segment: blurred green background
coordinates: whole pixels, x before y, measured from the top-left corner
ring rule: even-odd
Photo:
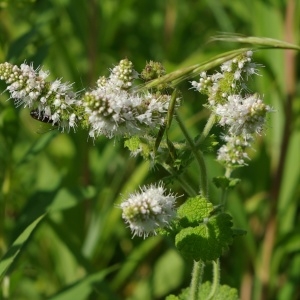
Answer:
[[[133,238],[121,219],[121,210],[116,207],[124,196],[146,183],[153,183],[168,176],[161,168],[153,170],[139,158],[132,158],[120,140],[100,138],[94,141],[87,138],[89,133],[79,130],[75,133],[60,133],[32,119],[27,109],[14,106],[5,90],[6,86],[0,81],[0,252],[2,257],[19,235],[21,239],[14,247],[23,246],[19,254],[14,250],[8,253],[0,266],[1,272],[9,267],[1,285],[1,299],[144,299],[162,299],[170,293],[178,293],[180,289],[189,285],[191,265],[182,259],[168,239],[159,237],[145,239]],[[219,0],[196,1],[162,0],[143,1],[125,0],[0,0],[0,63],[7,61],[18,65],[25,61],[51,71],[51,79],[61,78],[65,81],[74,83],[74,89],[81,90],[94,86],[98,76],[108,74],[110,68],[126,57],[133,62],[136,70],[140,72],[148,60],[162,61],[168,72],[189,65],[201,62],[215,55],[242,46],[231,43],[209,42],[210,37],[225,32],[282,39],[299,45],[300,13],[300,2],[295,0],[245,0],[241,1]],[[255,52],[253,60],[265,66],[259,71],[262,76],[250,79],[251,89],[263,95],[265,101],[275,109],[268,121],[266,135],[260,135],[250,154],[249,166],[236,171],[233,175],[242,179],[241,184],[229,194],[228,209],[234,219],[235,227],[247,229],[247,235],[236,239],[228,252],[221,259],[221,283],[237,288],[242,299],[300,299],[300,138],[299,59],[295,52],[279,50],[263,50]],[[204,99],[190,90],[189,82],[181,84],[184,101],[180,111],[191,134],[196,136],[202,129],[208,113],[202,107]],[[223,171],[211,155],[207,155],[208,177],[223,175]],[[192,166],[187,175],[191,184],[197,186],[196,170]],[[210,189],[211,201],[218,203],[219,193],[211,185]],[[180,194],[184,192],[174,183],[167,186]],[[211,265],[205,269],[205,279],[211,280]],[[37,224],[29,225],[45,212],[49,213]],[[182,138],[174,127],[171,135],[176,139]],[[25,228],[31,233],[29,240],[24,235]]]

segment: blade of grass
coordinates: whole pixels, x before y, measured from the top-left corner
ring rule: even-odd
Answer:
[[[0,263],[0,279],[1,281],[9,269],[13,264],[22,251],[22,249],[31,236],[34,230],[40,222],[41,222],[45,215],[42,215],[35,220],[28,226],[26,228],[17,238],[13,243],[4,256],[1,260]]]
[[[211,39],[211,41],[235,42],[250,44],[255,46],[259,48],[268,49],[276,48],[283,49],[287,49],[300,50],[300,46],[294,44],[279,40],[271,38],[265,37],[254,37],[250,36],[248,37],[237,35],[232,35],[228,34],[230,35],[222,35],[216,36]]]

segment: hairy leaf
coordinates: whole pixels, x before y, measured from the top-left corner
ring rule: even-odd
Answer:
[[[229,178],[224,176],[220,177],[222,176],[213,178],[213,182],[217,188],[227,189],[232,188],[234,188],[240,181],[240,179],[236,178]]]
[[[182,229],[175,237],[176,246],[183,256],[189,259],[192,259],[196,261],[202,260],[205,261],[210,261],[215,260],[221,256],[222,252],[226,250],[228,246],[232,241],[233,232],[231,228],[232,226],[232,219],[230,215],[226,213],[222,213],[208,219],[208,221],[204,222],[198,226],[194,227],[190,227]]]
[[[213,204],[207,200],[207,199],[200,196],[196,196],[198,197],[190,198],[183,204],[182,204],[178,210],[178,216],[180,220],[180,224],[184,227],[192,226],[196,226],[197,225],[203,221],[203,219],[208,218],[213,210]]]

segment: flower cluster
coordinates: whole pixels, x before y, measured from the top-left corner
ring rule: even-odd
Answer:
[[[248,50],[246,53],[242,54],[237,57],[233,59],[228,61],[221,65],[221,72],[217,72],[210,76],[204,72],[201,73],[199,82],[193,81],[191,83],[194,88],[198,91],[208,96],[208,105],[212,110],[216,104],[221,104],[225,102],[228,96],[236,94],[240,94],[242,90],[247,90],[247,88],[243,81],[254,74],[258,75],[257,69],[259,65],[252,62],[252,58],[253,52]]]
[[[232,168],[236,165],[246,165],[246,159],[249,159],[247,152],[246,154],[246,149],[251,146],[252,137],[250,136],[246,139],[240,136],[236,136],[224,135],[223,140],[227,143],[223,145],[222,145],[218,151],[217,160],[225,164],[227,167]]]
[[[15,100],[15,104],[18,106],[22,105],[36,111],[37,117],[42,121],[46,119],[63,129],[75,128],[77,116],[77,106],[81,103],[77,98],[77,93],[73,93],[71,84],[62,83],[61,80],[57,80],[50,82],[45,79],[49,76],[49,72],[44,71],[41,69],[34,69],[32,65],[28,65],[24,63],[19,67],[6,62],[0,65],[0,79],[5,81],[8,85],[7,90],[10,94],[11,98]]]
[[[257,69],[258,65],[252,62],[252,51],[248,51],[232,60],[226,62],[220,67],[221,71],[209,76],[204,72],[201,73],[199,82],[193,81],[192,86],[200,92],[208,96],[208,102],[207,106],[218,118],[219,125],[225,128],[227,133],[222,139],[227,143],[219,149],[217,159],[225,165],[225,167],[232,169],[233,167],[246,164],[244,159],[249,159],[245,151],[247,147],[250,147],[254,133],[261,133],[263,130],[267,113],[272,111],[271,107],[263,103],[262,99],[257,94],[251,95],[243,95],[243,92],[249,91],[244,81],[248,79],[250,76],[258,74]]]
[[[150,234],[156,234],[156,229],[160,227],[161,228],[168,227],[175,216],[175,202],[177,197],[172,194],[165,195],[165,189],[161,184],[157,186],[153,185],[142,187],[140,193],[131,194],[127,200],[121,203],[120,207],[122,210],[122,217],[129,226],[134,236],[142,236],[146,237]]]
[[[102,77],[98,80],[96,89],[86,92],[83,98],[83,104],[90,128],[90,137],[96,137],[102,134],[110,138],[114,136],[124,136],[143,135],[150,130],[156,128],[164,123],[165,117],[170,99],[170,95],[154,94],[149,92],[141,93],[137,93],[130,89],[136,73],[133,69],[132,64],[128,59],[123,59],[119,65],[112,69],[109,78]]]
[[[263,129],[265,118],[266,113],[272,109],[269,106],[264,104],[257,94],[251,95],[244,98],[240,95],[235,95],[231,95],[227,97],[227,102],[224,104],[218,104],[215,109],[215,113],[219,116],[219,124],[222,126],[227,126],[230,135],[247,137],[255,132],[260,133]]]
[[[22,105],[31,109],[31,114],[34,118],[57,126],[63,130],[73,128],[80,126],[84,128],[88,128],[90,137],[97,138],[100,134],[110,138],[114,136],[128,136],[138,135],[142,136],[157,128],[164,123],[170,99],[170,95],[161,93],[157,91],[153,93],[148,92],[136,93],[132,87],[134,79],[138,76],[131,63],[128,59],[124,59],[116,66],[112,69],[108,78],[102,76],[98,79],[96,88],[85,93],[81,98],[78,93],[72,91],[72,85],[60,82],[62,80],[56,80],[52,82],[46,80],[50,73],[39,69],[34,69],[32,65],[28,65],[24,63],[19,67],[8,63],[0,64],[0,79],[6,81],[7,85],[7,90],[17,106]]]

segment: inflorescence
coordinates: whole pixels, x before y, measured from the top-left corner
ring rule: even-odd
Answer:
[[[72,92],[72,85],[67,83],[62,83],[60,79],[50,82],[46,80],[50,73],[38,68],[35,70],[32,65],[28,65],[24,63],[19,67],[6,62],[0,65],[0,79],[5,81],[8,85],[6,90],[10,93],[10,97],[15,101],[16,106],[20,106],[22,105],[36,111],[41,121],[44,117],[52,121],[52,123],[58,125],[62,130],[74,128],[79,117],[77,111],[81,103],[78,99],[78,93]]]
[[[174,219],[176,213],[175,206],[176,196],[171,193],[167,194],[165,188],[160,184],[156,186],[154,185],[141,187],[139,192],[129,195],[128,199],[119,205],[122,210],[122,217],[129,226],[134,236],[136,235],[140,237],[143,236],[144,238],[152,234],[156,235],[156,229],[170,226],[170,222]]]
[[[0,65],[0,79],[7,83],[7,90],[17,106],[22,105],[32,110],[36,119],[44,120],[55,125],[64,131],[74,129],[78,126],[84,128],[88,128],[90,137],[95,138],[101,135],[108,137],[121,136],[143,135],[148,132],[157,128],[164,123],[170,98],[168,94],[147,92],[139,93],[135,92],[132,88],[133,82],[137,75],[132,64],[128,59],[124,59],[116,66],[112,69],[109,77],[99,77],[96,88],[88,91],[82,96],[77,93],[72,91],[72,85],[67,83],[62,83],[60,79],[52,82],[46,80],[50,73],[39,69],[34,69],[32,65],[28,65],[24,63],[19,67],[6,62]]]
[[[169,95],[153,94],[149,92],[139,93],[130,90],[136,72],[134,70],[131,62],[126,59],[121,61],[119,65],[112,69],[108,79],[102,77],[97,81],[97,88],[84,94],[83,100],[83,104],[90,128],[90,137],[96,137],[102,134],[110,138],[117,135],[126,136],[143,135],[148,131],[158,127],[164,123],[170,97]]]
[[[24,63],[19,67],[6,62],[0,65],[0,79],[7,83],[7,90],[17,106],[28,107],[31,111],[31,115],[36,119],[55,125],[63,131],[80,127],[89,129],[89,136],[93,138],[103,135],[109,138],[120,136],[128,138],[133,137],[150,137],[154,140],[153,132],[161,126],[165,125],[171,96],[167,93],[168,87],[164,84],[159,84],[150,91],[138,92],[133,87],[134,81],[138,76],[137,72],[133,69],[133,65],[128,59],[124,59],[111,70],[109,77],[101,77],[97,80],[96,87],[86,92],[82,95],[72,90],[72,84],[62,83],[60,79],[53,81],[48,81],[49,72],[43,70]],[[207,108],[217,116],[218,124],[226,130],[221,139],[225,142],[218,151],[217,158],[229,171],[236,167],[244,165],[249,158],[246,149],[250,147],[255,134],[259,134],[263,131],[267,112],[272,111],[271,107],[263,103],[262,99],[256,94],[251,95],[245,83],[248,77],[258,74],[257,65],[251,61],[252,51],[249,51],[221,65],[221,71],[209,76],[203,71],[200,75],[200,80],[191,82],[194,89],[208,96]],[[141,187],[140,192],[129,195],[128,199],[121,204],[122,215],[134,235],[146,237],[155,233],[158,228],[169,227],[176,214],[175,203],[177,196],[171,193],[167,194],[162,184]],[[140,78],[146,81],[161,77],[166,73],[160,63],[149,62],[141,74]],[[134,150],[139,153],[141,148],[137,145]],[[174,105],[178,106],[179,98]]]
[[[198,91],[208,96],[207,108],[213,112],[218,117],[218,124],[225,129],[225,133],[222,138],[225,142],[218,151],[217,160],[230,170],[238,166],[246,165],[246,160],[249,159],[246,149],[250,147],[255,133],[259,134],[263,131],[267,113],[272,111],[271,107],[263,103],[262,99],[257,94],[247,95],[248,89],[244,81],[253,75],[258,75],[258,65],[252,62],[252,51],[248,51],[232,60],[225,62],[221,67],[221,72],[217,72],[210,76],[203,72],[200,75],[200,79],[198,82],[194,81],[190,84]]]

